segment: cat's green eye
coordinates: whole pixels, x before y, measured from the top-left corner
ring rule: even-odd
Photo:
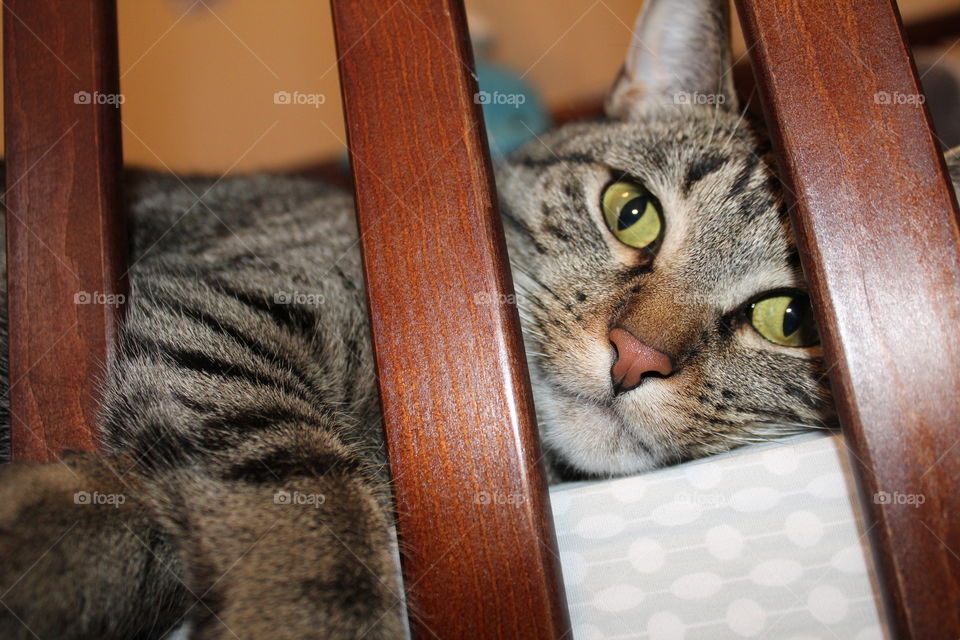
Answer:
[[[820,342],[809,298],[803,293],[797,292],[774,295],[757,301],[751,306],[750,317],[753,327],[766,339],[776,344],[791,347],[807,347],[815,345]]]
[[[609,229],[620,241],[629,246],[640,249],[650,247],[659,239],[663,228],[663,222],[656,199],[643,187],[635,183],[627,181],[619,181],[607,186],[602,198],[602,207],[605,221]]]

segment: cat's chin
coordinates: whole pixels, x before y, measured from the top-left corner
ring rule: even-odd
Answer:
[[[590,476],[610,477],[640,473],[663,465],[666,457],[653,440],[640,432],[635,425],[629,425],[619,413],[611,407],[566,395],[544,384],[535,382],[534,387],[540,423],[541,438],[547,451],[558,460],[560,465]]]

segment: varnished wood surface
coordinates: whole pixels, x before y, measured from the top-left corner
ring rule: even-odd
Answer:
[[[918,83],[902,38],[899,17],[890,0],[737,0],[760,91],[793,205],[791,213],[816,308],[843,430],[859,486],[894,637],[921,640],[960,638],[960,404],[960,259],[957,206],[923,106],[919,103]]]
[[[65,449],[95,449],[94,420],[99,398],[97,390],[115,334],[123,295],[124,235],[117,194],[121,161],[118,108],[107,101],[118,94],[115,8],[112,0],[5,0],[3,13],[4,31],[6,182],[10,383],[12,450],[15,459],[48,460]]]
[[[456,0],[333,0],[334,18],[381,399],[393,471],[405,586],[410,603],[412,631],[417,638],[478,638],[554,639],[570,636],[517,313],[511,301],[512,287],[485,140],[462,4]]]

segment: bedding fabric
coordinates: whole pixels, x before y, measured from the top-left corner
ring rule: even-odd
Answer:
[[[623,479],[560,485],[550,490],[568,599],[576,640],[647,638],[651,640],[745,638],[874,640],[884,638],[868,545],[861,522],[842,438],[836,435],[815,435],[759,446]]]

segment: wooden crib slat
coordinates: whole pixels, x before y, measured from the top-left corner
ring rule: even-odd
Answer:
[[[859,486],[894,637],[929,640],[960,637],[960,494],[956,487],[960,472],[960,239],[957,204],[931,131],[910,58],[904,45],[898,13],[891,0],[737,0],[783,172],[796,207],[791,210],[805,271],[815,299],[834,392]]]
[[[383,413],[391,458],[404,574],[415,638],[563,638],[569,630],[517,314],[511,300],[512,287],[480,110],[474,99],[476,89],[462,3],[457,0],[333,0],[334,20]]]
[[[124,288],[124,235],[118,196],[118,181],[121,162],[118,107],[105,101],[118,94],[117,52],[115,6],[112,0],[4,0],[4,31],[7,269],[8,285],[10,392],[13,457],[24,460],[48,460],[65,449],[95,449],[94,418],[98,403],[97,389],[116,330]]]

